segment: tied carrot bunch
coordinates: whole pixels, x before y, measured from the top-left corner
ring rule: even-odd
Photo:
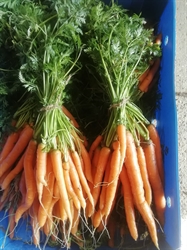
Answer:
[[[0,155],[0,183],[3,194],[1,208],[5,207],[9,202],[13,207],[12,215],[13,225],[16,227],[20,219],[26,214],[30,215],[33,232],[33,241],[36,246],[40,247],[40,232],[44,232],[48,238],[52,235],[55,240],[64,246],[69,247],[70,241],[70,234],[76,234],[77,221],[82,213],[82,220],[86,220],[85,213],[87,198],[94,207],[93,199],[89,185],[92,181],[90,158],[84,143],[84,139],[75,120],[63,104],[66,95],[65,88],[70,83],[73,76],[80,68],[78,60],[82,50],[82,45],[80,37],[81,32],[81,26],[85,21],[86,9],[83,2],[65,1],[63,4],[60,0],[46,5],[36,1],[23,1],[21,5],[9,6],[2,11],[1,26],[7,37],[6,42],[11,45],[15,53],[19,56],[20,66],[17,70],[20,82],[20,86],[25,88],[25,93],[21,100],[21,104],[13,117],[16,121],[14,132],[9,135]],[[16,179],[16,198],[10,200],[10,190]]]
[[[94,205],[96,209],[93,212],[91,204],[87,208],[87,216],[91,218],[94,227],[101,231],[102,225],[106,226],[115,208],[117,195],[119,186],[123,186],[124,205],[127,223],[129,227],[130,233],[134,240],[138,240],[138,231],[136,225],[135,212],[135,208],[141,215],[148,228],[152,240],[158,249],[157,229],[152,208],[152,193],[153,191],[159,223],[163,226],[163,217],[165,206],[165,201],[163,185],[157,172],[156,160],[151,163],[151,157],[155,157],[155,150],[153,142],[151,140],[151,134],[148,128],[150,124],[137,104],[143,93],[147,91],[150,83],[158,69],[161,53],[160,45],[153,34],[153,30],[145,28],[145,20],[136,14],[131,15],[113,2],[110,6],[100,3],[91,10],[86,31],[86,45],[85,52],[91,60],[89,69],[92,73],[96,72],[98,85],[108,98],[108,121],[106,126],[101,133],[93,142],[90,148],[89,153],[92,164],[93,185],[91,185],[91,190],[94,200]],[[158,192],[153,180],[158,176],[159,188]],[[151,76],[145,75],[148,70]],[[160,202],[158,202],[157,194],[160,198]]]

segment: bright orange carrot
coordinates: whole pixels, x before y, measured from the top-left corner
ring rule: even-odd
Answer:
[[[120,171],[121,157],[120,146],[120,144],[118,148],[117,148],[112,152],[110,166],[110,171],[108,180],[108,184],[107,188],[106,193],[105,205],[103,209],[103,213],[106,217],[107,218],[110,213],[115,195],[116,193],[118,182]]]
[[[143,149],[141,146],[139,146],[135,149],[137,149],[138,165],[139,164],[141,174],[143,182],[143,184],[145,192],[145,198],[149,206],[150,204],[151,206],[152,200],[152,192],[148,176],[147,168],[146,163],[146,161]]]
[[[93,179],[94,179],[96,171],[96,169],[100,153],[101,149],[100,147],[97,147],[94,151],[91,163],[92,165],[92,173]]]
[[[75,207],[76,207],[76,209],[80,210],[81,207],[80,202],[73,188],[70,177],[69,172],[70,164],[69,166],[69,161],[67,162],[63,162],[63,167],[64,177],[66,188],[70,199],[72,199]],[[65,168],[64,166],[65,164],[66,166]]]
[[[31,219],[32,235],[33,242],[36,247],[39,247],[40,243],[40,233],[38,225],[38,210],[40,205],[37,195],[36,198],[35,198],[33,203],[29,210],[29,214]]]
[[[53,170],[59,189],[60,197],[63,201],[64,205],[64,209],[68,217],[70,225],[70,229],[71,228],[72,222],[72,217],[71,213],[69,200],[67,190],[65,185],[64,176],[62,165],[61,152],[58,150],[52,150],[54,151],[50,151],[50,155],[53,168]]]
[[[44,226],[46,220],[48,215],[48,211],[51,203],[52,202],[53,192],[54,185],[55,179],[53,171],[53,169],[50,156],[49,157],[49,153],[47,156],[47,163],[46,176],[47,186],[44,186],[43,188],[43,192],[42,196],[41,203],[38,210],[38,225],[40,228]]]
[[[94,203],[93,196],[91,194],[89,186],[85,176],[82,170],[81,163],[79,156],[77,152],[78,151],[73,151],[71,154],[72,159],[75,166],[83,188],[87,195],[90,202],[92,206],[92,209],[94,209]]]
[[[23,152],[26,147],[31,139],[33,134],[33,130],[28,124],[23,130],[16,143],[14,147],[11,151],[3,161],[0,165],[0,177],[2,176],[4,172],[10,168],[11,168],[12,164],[16,163],[15,162],[18,158]]]
[[[140,168],[138,162],[136,147],[134,139],[130,131],[128,131],[126,132],[127,144],[126,153],[125,164],[132,191],[134,198],[137,204],[140,204],[144,202],[145,198],[143,185],[143,181],[141,175]]]
[[[19,137],[19,132],[13,132],[15,133],[11,133],[8,137],[2,150],[0,154],[0,163],[2,163],[2,162],[8,155],[11,151],[15,145]]]
[[[78,123],[74,117],[67,108],[63,105],[62,106],[62,110],[65,115],[69,118],[73,125],[77,128],[79,128],[79,124]]]
[[[24,169],[26,188],[26,195],[24,203],[21,204],[17,209],[15,215],[15,221],[17,224],[19,220],[25,211],[27,211],[31,206],[36,196],[36,184],[34,170],[35,163],[36,157],[37,142],[34,140],[30,140],[25,153],[24,162]]]
[[[109,157],[111,152],[110,148],[106,147],[102,147],[99,157],[97,167],[93,184],[94,184],[92,191],[92,194],[94,202],[94,206],[96,206],[99,196],[103,179],[104,173],[108,160]],[[93,210],[92,204],[89,203],[88,212],[88,218],[89,216],[90,218],[94,211]]]
[[[70,156],[69,158],[69,162],[70,166],[69,173],[71,182],[73,187],[76,194],[79,199],[81,206],[85,214],[86,205],[86,202],[84,197],[82,187],[80,181],[79,176],[77,172],[76,168]]]
[[[120,145],[121,160],[120,162],[121,166],[120,167],[120,171],[121,171],[125,157],[126,153],[126,128],[123,124],[119,124],[117,127],[117,132],[118,138]]]
[[[39,198],[39,201],[41,201],[42,197],[43,190],[43,186],[47,186],[47,182],[46,182],[45,178],[47,163],[47,152],[45,150],[45,145],[43,143],[39,143],[37,147],[37,151],[36,166],[36,178],[37,190]]]
[[[99,145],[101,142],[103,138],[103,136],[102,135],[98,135],[94,141],[92,143],[89,150],[89,154],[91,161],[93,156],[95,150]]]
[[[141,84],[138,85],[139,90],[141,90],[143,92],[147,92],[148,90],[148,88],[155,75],[159,68],[160,64],[160,58],[158,58],[158,60],[157,58],[151,67],[148,74],[147,75],[143,81],[139,83]]]
[[[1,188],[4,190],[16,176],[17,175],[22,171],[23,167],[24,158],[24,154],[23,154],[18,162],[15,167],[15,168],[12,169],[7,175],[4,179],[1,185]]]
[[[142,179],[139,166],[137,157],[137,153],[135,144],[134,139],[132,135],[128,130],[126,134],[127,138],[127,144],[126,155],[125,164],[127,171],[127,173],[131,188],[135,203],[137,208],[144,220],[147,226],[148,226],[149,232],[153,241],[157,248],[158,246],[158,241],[156,227],[152,211],[145,199]]]
[[[83,160],[84,164],[85,172],[86,179],[91,183],[93,183],[92,169],[91,162],[88,152],[85,147],[83,143],[80,140],[80,148],[81,156]]]
[[[108,182],[110,170],[110,168],[111,154],[108,159],[108,161],[105,169],[105,173],[104,177],[103,184],[101,191],[101,193],[99,199],[99,209],[102,210],[103,210],[105,204],[106,194],[107,187],[109,183]]]
[[[164,173],[163,158],[161,145],[160,138],[158,132],[156,128],[153,124],[149,124],[147,128],[148,128],[150,139],[152,140],[153,144],[154,144],[156,157],[157,165],[160,177],[163,185],[164,185]]]
[[[166,205],[166,201],[164,193],[163,185],[162,184],[158,170],[156,159],[155,150],[153,143],[152,144],[152,140],[143,147],[145,155],[147,167],[149,179],[152,189],[153,194],[153,198],[155,205],[157,216],[157,217],[159,221],[162,226],[164,225],[164,216]]]
[[[129,180],[127,174],[126,170],[125,165],[124,165],[120,174],[120,178],[123,188],[124,196],[123,194],[124,201],[124,205],[126,217],[127,224],[131,235],[134,240],[137,240],[138,236],[138,232],[136,224],[135,211],[133,197]]]
[[[139,79],[139,84],[146,78],[150,70],[150,67],[149,67],[139,76],[138,81]]]

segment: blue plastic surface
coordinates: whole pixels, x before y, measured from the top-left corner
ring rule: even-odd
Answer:
[[[154,0],[120,0],[117,2],[125,7],[137,12],[142,12],[145,16],[153,21],[158,23],[158,32],[162,32],[163,36],[162,48],[163,54],[161,63],[160,80],[160,89],[162,96],[160,103],[160,107],[157,111],[155,119],[157,120],[157,127],[159,131],[165,154],[164,158],[165,176],[165,191],[167,202],[167,207],[165,217],[166,218],[164,230],[167,242],[173,250],[177,250],[180,246],[180,202],[179,191],[178,168],[178,155],[177,124],[177,116],[175,98],[175,74],[174,76],[175,65],[175,0],[156,1]],[[25,221],[21,220],[21,221],[15,231],[15,235],[19,240],[11,241],[8,236],[5,240],[4,238],[5,232],[3,228],[5,229],[7,225],[7,216],[1,211],[0,216],[1,220],[0,225],[0,248],[4,243],[4,248],[7,250],[26,249],[24,250],[36,249],[31,243],[31,229]],[[52,248],[47,245],[46,250],[55,249],[60,249],[58,248]],[[73,250],[79,249],[76,245],[71,248]],[[101,250],[112,249],[107,247],[106,248],[102,247]],[[160,248],[164,250],[167,248]]]

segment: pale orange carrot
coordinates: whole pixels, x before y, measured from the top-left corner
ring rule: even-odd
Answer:
[[[4,172],[10,168],[11,168],[14,163],[15,163],[18,158],[23,152],[27,146],[33,135],[33,130],[28,124],[23,130],[17,141],[15,145],[11,151],[7,156],[1,163],[0,166],[0,177],[2,176]]]
[[[26,195],[24,203],[21,204],[17,209],[15,213],[15,221],[17,224],[19,220],[23,214],[25,212],[30,208],[36,196],[36,182],[35,178],[34,169],[36,159],[36,155],[37,143],[35,140],[30,140],[25,153],[24,162],[24,169],[26,188]]]
[[[79,128],[79,124],[78,123],[74,117],[67,108],[63,105],[62,106],[62,110],[65,115],[69,118],[73,125],[77,128]]]

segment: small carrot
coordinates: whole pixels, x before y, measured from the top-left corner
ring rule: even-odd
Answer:
[[[58,186],[61,200],[63,200],[64,206],[65,211],[68,217],[70,225],[70,229],[71,228],[72,222],[72,217],[70,208],[70,204],[66,187],[65,185],[64,176],[62,165],[61,153],[60,150],[54,150],[49,152],[50,155],[53,168],[53,170]]]
[[[40,233],[38,225],[38,210],[40,205],[37,195],[36,198],[35,198],[33,203],[30,209],[29,210],[29,214],[31,219],[32,235],[33,242],[36,247],[39,247],[40,243]]]
[[[45,178],[47,163],[47,152],[45,150],[45,145],[43,143],[39,143],[37,147],[36,168],[36,178],[37,190],[39,198],[39,201],[41,201],[42,197],[43,190],[43,186],[47,186],[47,182],[46,182]]]
[[[1,185],[1,188],[4,190],[16,176],[17,175],[22,171],[23,167],[24,158],[24,154],[23,154],[18,162],[15,167],[15,168],[12,169],[7,175],[4,179]]]
[[[26,195],[24,203],[21,204],[17,209],[15,213],[15,221],[17,224],[19,220],[24,212],[26,212],[31,206],[36,196],[36,184],[34,170],[35,163],[36,157],[37,142],[34,140],[30,140],[25,153],[24,162],[25,184],[26,182]]]
[[[148,128],[150,139],[152,140],[153,144],[154,144],[156,157],[157,165],[160,177],[163,185],[164,185],[164,173],[163,158],[161,144],[160,138],[158,132],[156,128],[153,124],[149,124],[147,128]]]
[[[64,114],[68,117],[74,126],[74,127],[79,128],[79,124],[78,123],[74,117],[67,108],[63,105],[62,106],[62,110]]]
[[[124,201],[124,205],[126,217],[127,224],[131,235],[134,240],[136,241],[138,237],[138,232],[136,224],[135,211],[133,197],[129,180],[127,174],[125,165],[124,165],[120,174],[120,179],[122,184],[123,190],[124,196],[123,194]]]
[[[142,203],[144,202],[145,198],[143,185],[143,181],[141,175],[140,168],[138,162],[137,153],[135,143],[133,136],[130,131],[128,131],[126,132],[127,144],[126,153],[125,164],[132,191],[134,198],[137,204]]]
[[[81,163],[79,156],[77,152],[78,151],[73,151],[71,154],[72,159],[75,166],[83,188],[87,195],[90,202],[92,206],[92,209],[94,209],[94,203],[93,196],[91,194],[89,186],[85,176],[82,170]]]
[[[25,177],[25,173],[26,172],[22,171],[19,183],[19,190],[21,194],[21,200],[22,202],[20,203],[24,203],[26,195],[26,186]]]
[[[126,128],[123,124],[119,124],[117,127],[117,132],[118,138],[120,145],[121,160],[120,165],[121,163],[120,170],[121,171],[125,157],[126,153]]]
[[[46,174],[47,186],[44,186],[43,188],[43,192],[41,202],[38,211],[38,225],[40,228],[44,226],[45,222],[46,221],[48,216],[48,212],[51,202],[52,202],[53,192],[54,185],[55,179],[52,166],[51,159],[48,154],[47,157],[47,165]]]
[[[106,217],[107,218],[110,213],[115,195],[116,193],[118,182],[118,181],[120,170],[121,159],[120,144],[119,144],[118,148],[117,148],[112,152],[110,166],[110,171],[108,180],[108,184],[107,188],[106,193],[105,205],[103,209],[103,213]]]
[[[107,187],[109,183],[108,182],[110,170],[110,168],[111,154],[108,160],[107,165],[105,169],[105,173],[104,177],[103,184],[101,191],[101,193],[99,199],[99,209],[101,210],[103,209],[105,204],[106,194]]]
[[[7,139],[0,154],[0,163],[2,163],[2,162],[8,155],[14,147],[19,137],[19,133],[18,132],[14,132],[10,134]]]
[[[81,207],[80,202],[73,188],[70,177],[69,172],[70,164],[69,166],[69,161],[67,162],[63,162],[63,166],[64,177],[65,183],[69,197],[69,198],[73,200],[74,205],[78,211],[79,210],[80,210]],[[64,166],[65,164],[66,166],[65,168]]]
[[[91,161],[93,156],[95,150],[99,145],[101,142],[103,138],[103,136],[102,135],[98,135],[94,141],[92,143],[89,150],[89,154]]]
[[[141,84],[138,85],[139,90],[143,92],[147,92],[148,90],[148,88],[155,75],[159,68],[160,64],[160,58],[159,58],[155,60],[149,71],[149,72],[143,81],[139,83]]]
[[[97,147],[94,151],[91,163],[92,165],[92,173],[93,179],[94,179],[96,171],[97,164],[98,162],[101,149],[100,147]]]
[[[15,162],[18,158],[23,152],[31,139],[33,135],[33,129],[28,125],[26,126],[25,126],[14,147],[4,160],[2,162],[0,165],[0,177],[2,176],[4,172],[10,168]]]
[[[150,142],[145,145],[144,145],[143,149],[144,149],[145,156],[147,167],[149,179],[152,189],[154,202],[157,215],[159,221],[162,226],[164,225],[164,216],[166,205],[166,201],[163,187],[158,170],[156,159],[155,150],[155,149],[153,144],[151,140]]]
[[[14,206],[11,206],[9,209],[8,214],[9,212],[9,216],[8,220],[9,218],[9,223],[8,227],[9,231],[9,235],[10,239],[13,239],[14,237],[14,232],[16,225],[15,226],[14,213]]]
[[[146,161],[143,149],[141,146],[139,146],[135,149],[137,149],[137,153],[138,161],[139,165],[142,178],[143,182],[143,184],[145,192],[145,198],[149,206],[150,204],[151,206],[152,200],[152,192],[150,184],[147,170]]]
[[[139,79],[139,84],[146,78],[150,70],[150,67],[149,67],[139,76],[138,81]]]
[[[85,147],[83,143],[80,140],[80,148],[81,156],[83,160],[85,169],[85,175],[87,180],[91,183],[93,183],[92,168],[91,164],[91,160],[89,156],[88,152]]]
[[[70,156],[69,161],[70,166],[69,173],[71,182],[75,192],[80,202],[82,208],[84,212],[85,215],[86,203],[83,193],[82,187],[80,181],[79,176],[77,172],[76,168]]]
[[[96,206],[100,193],[102,182],[104,174],[105,169],[111,152],[110,148],[106,147],[102,147],[99,157],[97,167],[93,184],[94,184],[92,191],[92,194],[94,202],[94,206]],[[89,203],[88,213],[88,217],[91,217],[92,213],[94,212],[91,204]]]

